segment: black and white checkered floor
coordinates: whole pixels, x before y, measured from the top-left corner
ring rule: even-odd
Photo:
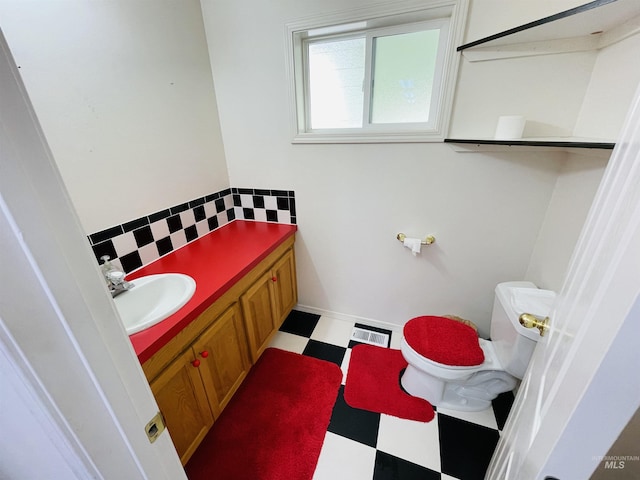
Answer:
[[[343,384],[337,398],[313,480],[410,480],[417,479],[468,480],[483,479],[487,467],[513,401],[511,392],[499,396],[493,403],[493,408],[472,413],[438,409],[434,420],[427,423],[412,421],[352,408],[345,403],[343,393],[351,350],[356,343],[350,339],[355,323],[297,311],[293,311],[276,334],[270,346],[330,361],[340,365],[343,371]],[[400,349],[401,331],[379,330],[390,334],[390,348]]]

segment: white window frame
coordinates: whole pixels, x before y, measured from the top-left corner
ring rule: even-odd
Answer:
[[[370,7],[314,17],[287,24],[286,33],[287,61],[289,84],[289,100],[292,143],[369,143],[412,142],[441,142],[446,135],[451,113],[459,59],[455,46],[461,44],[468,4],[468,0],[411,1],[386,5],[380,4]],[[369,109],[364,107],[363,128],[345,129],[323,129],[313,130],[307,127],[310,123],[306,106],[309,102],[306,75],[307,66],[306,43],[344,33],[344,37],[367,36],[367,59],[365,85],[365,105],[370,102],[370,80],[371,42],[374,37],[387,35],[394,31],[407,33],[413,29],[424,29],[433,26],[443,26],[436,69],[440,67],[441,75],[440,88],[434,88],[431,104],[436,106],[427,123],[387,124],[369,124]]]

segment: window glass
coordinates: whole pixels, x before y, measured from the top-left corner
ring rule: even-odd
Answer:
[[[428,122],[435,76],[439,37],[439,29],[414,32],[374,38],[374,62],[372,88],[371,123],[411,123]]]
[[[308,50],[309,77],[310,121],[311,129],[358,128],[362,126],[363,97],[363,82],[365,70],[365,37],[357,38],[321,41],[310,43]]]
[[[288,73],[289,81],[291,131],[294,143],[357,143],[442,141],[448,127],[458,66],[455,48],[463,36],[468,0],[424,0],[424,5],[417,5],[414,0],[400,1],[307,18],[287,24]]]

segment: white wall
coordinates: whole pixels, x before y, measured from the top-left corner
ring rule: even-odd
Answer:
[[[69,192],[86,232],[91,233],[229,187],[229,182],[217,115],[217,109],[199,2],[195,0],[109,1],[4,1],[0,2],[0,22]]]
[[[607,164],[606,158],[573,153],[569,155],[561,171],[525,277],[544,288],[560,291],[571,254]],[[578,137],[605,138],[617,138],[626,115],[629,103],[640,83],[640,63],[629,60],[635,58],[640,47],[640,35],[636,35],[597,51],[593,67],[583,101],[576,120],[574,134]]]
[[[302,17],[369,5],[365,0],[296,1],[284,0],[269,2],[202,0],[202,16],[195,0],[184,2],[85,2],[78,0],[71,2],[0,2],[0,23],[17,58],[37,112],[86,231],[90,233],[229,186],[293,189],[297,194],[299,303],[313,309],[400,324],[415,315],[453,313],[474,320],[487,335],[495,283],[524,278],[527,270],[552,285],[561,273],[542,273],[551,251],[554,262],[567,261],[548,241],[535,249],[535,259],[529,264],[540,229],[554,218],[562,224],[563,209],[547,212],[560,173],[566,154],[545,152],[457,153],[445,144],[291,145],[288,111],[288,81],[286,77],[285,24]],[[534,113],[547,87],[530,82],[510,98],[506,87],[500,104],[486,106],[487,87],[502,84],[510,68],[462,65],[452,131],[469,123],[491,134],[498,114],[509,113],[504,106],[524,102]],[[580,4],[582,1],[472,0],[466,41]],[[556,116],[564,128],[573,128],[583,92],[593,87],[585,73],[596,60],[594,54],[575,57],[562,72],[571,76],[552,94],[563,100]],[[415,259],[394,237],[401,231],[412,237],[435,233],[438,242]],[[560,56],[539,61],[532,70],[560,71]],[[557,237],[569,252],[576,225]],[[108,187],[116,191],[115,198],[105,192]]]
[[[514,27],[588,3],[588,0],[471,0],[470,9],[470,20],[467,25],[467,33],[465,42],[473,41]]]
[[[413,315],[454,313],[472,319],[486,335],[496,282],[523,278],[565,155],[561,154],[525,153],[460,154],[442,144],[328,145],[291,145],[289,131],[284,24],[302,17],[363,6],[368,2],[358,0],[321,2],[277,1],[264,5],[246,0],[230,2],[203,0],[203,9],[231,184],[255,187],[274,185],[295,190],[299,229],[297,248],[300,301],[302,305],[401,325]],[[394,237],[401,231],[413,237],[434,233],[438,242],[416,259]],[[495,17],[501,21],[510,13],[493,1]],[[471,18],[488,17],[478,7]],[[575,100],[573,122],[581,105]],[[552,14],[560,7],[546,3]]]
[[[544,222],[540,230],[525,278],[542,288],[553,290],[559,292],[562,286],[566,270],[577,240],[603,175],[608,159],[597,156],[592,157],[582,154],[571,154],[563,165],[554,190]]]
[[[640,33],[629,38],[600,50],[597,57],[583,104],[578,117],[575,130],[575,136],[609,138],[617,138],[626,115],[630,103],[640,83],[640,62],[634,61],[640,48]]]
[[[577,54],[565,54],[525,57],[515,59],[479,62],[462,60],[450,133],[451,138],[493,138],[499,115],[523,115],[526,119],[523,137],[571,136],[586,92],[596,56],[596,52],[584,52]]]

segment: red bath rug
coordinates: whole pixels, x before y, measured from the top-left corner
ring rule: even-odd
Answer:
[[[269,347],[263,354],[251,371],[240,388],[185,467],[189,480],[311,480],[314,472],[342,379],[342,373],[339,367],[334,363]]]
[[[400,351],[369,345],[357,345],[352,349],[344,393],[346,403],[352,407],[384,414],[406,419],[427,422],[432,420],[435,416],[433,408],[429,402],[423,399],[409,395],[401,389],[399,381],[400,373],[408,365]]]

